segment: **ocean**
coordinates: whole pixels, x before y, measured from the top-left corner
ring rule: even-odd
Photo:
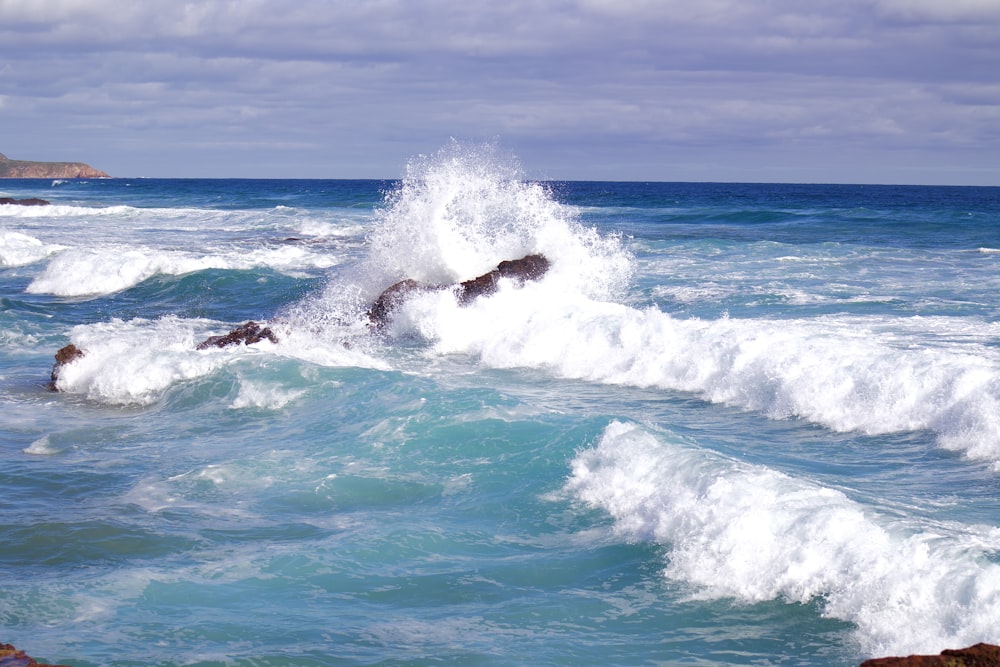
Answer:
[[[0,638],[37,658],[78,667],[176,665],[856,665],[866,657],[938,652],[1000,637],[1000,188],[909,186],[531,181],[515,159],[490,147],[454,145],[412,160],[396,181],[175,179],[19,180],[0,182],[0,196],[46,198],[50,206],[0,206]],[[549,258],[550,270],[539,280],[499,280],[497,292],[460,305],[453,285],[533,252]],[[405,278],[444,287],[413,292],[377,330],[365,314],[382,289]],[[278,341],[197,350],[198,342],[252,320],[271,328]],[[56,393],[48,388],[55,352],[70,342],[86,353],[60,371]]]

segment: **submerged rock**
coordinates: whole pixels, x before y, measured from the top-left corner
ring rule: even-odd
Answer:
[[[861,667],[1000,667],[1000,646],[984,643],[980,643],[968,648],[942,651],[939,655],[914,655],[906,657],[891,657],[871,659],[861,662]]]
[[[53,391],[58,390],[56,385],[61,369],[66,365],[85,355],[83,351],[71,343],[58,350],[55,356],[55,362],[52,369],[50,378],[49,389]]]
[[[222,348],[227,346],[243,344],[248,345],[254,344],[266,339],[273,343],[278,344],[278,337],[267,327],[262,327],[254,321],[247,322],[224,335],[212,336],[197,345],[196,349],[203,350],[212,347]]]
[[[29,656],[23,651],[16,649],[13,645],[7,644],[0,644],[0,667],[69,667],[65,665],[52,665],[45,663],[40,663]]]
[[[472,279],[458,283],[456,295],[461,305],[467,305],[477,298],[495,293],[501,278],[513,279],[522,285],[525,281],[540,279],[548,270],[550,262],[543,254],[532,254],[519,259],[503,261],[494,270]],[[450,286],[424,284],[411,279],[406,279],[392,285],[381,293],[368,312],[369,321],[375,328],[382,328],[391,318],[392,312],[416,291],[440,289],[446,289]]]
[[[49,205],[51,203],[46,200],[38,198],[32,198],[18,199],[7,197],[0,197],[0,206],[5,204],[10,205],[33,206]]]

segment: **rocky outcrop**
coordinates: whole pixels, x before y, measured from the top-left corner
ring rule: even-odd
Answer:
[[[503,261],[494,270],[470,280],[456,284],[456,297],[461,305],[468,305],[478,297],[491,295],[496,292],[500,279],[505,278],[522,284],[526,281],[540,279],[548,270],[550,262],[543,254],[531,254],[520,259]],[[451,286],[420,283],[411,279],[406,279],[392,285],[381,293],[367,314],[371,325],[377,328],[382,328],[389,322],[393,311],[415,292],[422,291],[447,289]]]
[[[0,178],[108,178],[108,174],[84,163],[76,162],[49,162],[12,160],[0,153]]]
[[[36,198],[16,199],[8,197],[0,197],[0,205],[10,205],[33,206],[49,205],[51,203],[42,199]]]
[[[45,663],[40,663],[24,653],[26,652],[16,649],[13,645],[7,644],[0,644],[0,667],[69,667],[65,665],[52,665]]]
[[[861,663],[861,667],[1000,667],[1000,646],[982,643],[967,648],[943,651],[938,655],[916,655],[905,657],[888,657],[867,660]]]
[[[279,341],[277,337],[268,327],[262,327],[254,321],[247,322],[224,335],[212,336],[197,345],[195,349],[202,350],[212,347],[222,348],[233,345],[251,345],[266,339],[275,344]]]

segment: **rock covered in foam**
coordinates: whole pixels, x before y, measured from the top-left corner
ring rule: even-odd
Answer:
[[[468,305],[477,298],[495,293],[502,278],[513,280],[520,284],[530,280],[537,280],[544,276],[551,264],[543,254],[531,254],[519,259],[503,261],[492,271],[472,279],[458,283],[456,296],[461,305]],[[392,285],[381,293],[368,312],[369,322],[378,329],[388,323],[393,311],[415,292],[436,289],[444,289],[448,286],[422,284],[412,279],[405,279]]]
[[[466,305],[478,297],[491,295],[496,292],[498,283],[501,278],[513,279],[522,285],[524,281],[540,279],[549,269],[549,260],[542,254],[532,254],[516,260],[503,261],[492,271],[476,278],[459,284],[460,290],[458,295],[459,301],[462,305]]]
[[[71,343],[58,350],[55,356],[55,362],[52,369],[50,378],[49,389],[53,391],[58,391],[57,384],[60,372],[64,366],[84,356],[86,354],[75,345]]]
[[[938,655],[914,655],[906,657],[891,657],[871,659],[861,662],[861,667],[1000,667],[1000,646],[984,643],[980,643],[964,649],[944,650]]]
[[[224,335],[212,336],[198,344],[196,349],[203,350],[212,347],[223,348],[229,346],[242,344],[251,345],[266,339],[277,345],[278,337],[267,327],[261,327],[257,322],[249,321]]]
[[[24,651],[16,649],[13,645],[7,644],[0,644],[0,667],[68,667],[64,665],[51,665],[47,663],[40,663],[26,654]]]

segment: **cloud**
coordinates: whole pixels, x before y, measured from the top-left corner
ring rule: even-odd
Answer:
[[[946,3],[935,0],[879,0],[875,6],[880,13],[886,16],[912,22],[937,24],[942,22],[949,23],[979,23],[984,21],[995,24],[1000,22],[1000,4],[992,0],[950,0]]]
[[[7,101],[0,109],[0,127],[17,127],[18,153],[32,153],[31,142],[74,143],[128,169],[145,158],[138,152],[158,150],[164,165],[186,150],[201,151],[198,163],[210,171],[245,162],[240,150],[274,151],[274,162],[301,165],[304,174],[343,158],[344,174],[363,163],[391,177],[412,153],[431,150],[448,137],[494,137],[536,157],[542,147],[580,154],[592,145],[596,178],[609,176],[596,166],[639,164],[654,170],[657,158],[680,148],[730,155],[741,147],[746,170],[771,155],[799,161],[850,150],[894,155],[903,150],[962,151],[975,146],[995,156],[1000,153],[995,53],[1000,52],[1000,13],[994,0],[833,0],[750,2],[743,0],[581,0],[484,2],[385,0],[330,2],[323,0],[234,0],[114,2],[109,0],[0,0],[0,82]],[[554,157],[550,169],[579,172],[579,158],[560,164]],[[968,153],[941,153],[944,163],[968,161]]]

